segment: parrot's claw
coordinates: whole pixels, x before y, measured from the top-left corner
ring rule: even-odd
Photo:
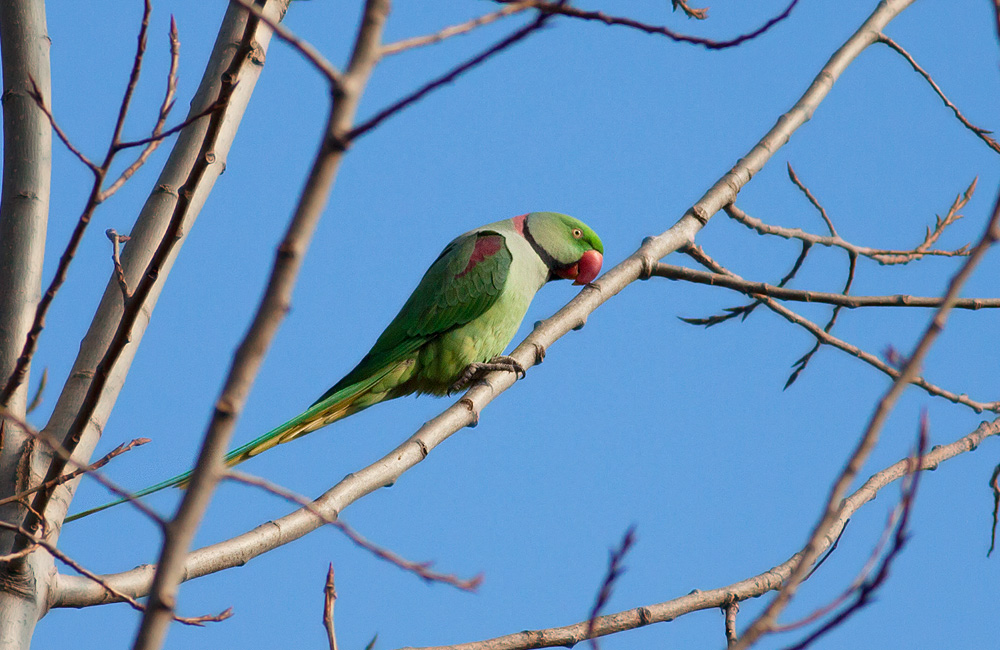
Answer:
[[[449,388],[448,393],[451,394],[465,389],[477,378],[491,371],[505,371],[514,372],[519,379],[527,375],[524,367],[516,360],[511,357],[499,355],[485,363],[475,362],[468,365],[460,376]]]

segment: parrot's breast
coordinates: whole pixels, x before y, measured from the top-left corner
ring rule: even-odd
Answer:
[[[547,281],[548,269],[522,236],[513,232],[505,235],[507,244],[512,254],[512,262],[506,283],[497,301],[480,316],[465,324],[449,331],[424,345],[418,353],[416,370],[411,380],[413,388],[418,392],[445,395],[469,364],[477,362],[485,362],[502,353],[516,333],[537,290]]]

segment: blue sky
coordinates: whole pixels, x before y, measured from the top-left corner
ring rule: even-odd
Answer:
[[[475,596],[424,582],[357,549],[334,530],[322,530],[237,568],[184,584],[178,605],[185,616],[235,609],[233,619],[201,629],[173,626],[165,647],[323,647],[322,590],[328,562],[337,570],[337,629],[342,648],[361,648],[378,632],[378,648],[456,643],[585,620],[606,570],[607,551],[633,523],[639,537],[606,612],[618,611],[736,582],[786,560],[804,541],[838,472],[888,383],[887,377],[839,351],[823,348],[792,388],[782,391],[792,363],[814,344],[810,335],[760,308],[746,321],[701,330],[678,321],[745,302],[727,290],[656,280],[631,285],[550,349],[546,361],[485,410],[479,427],[458,432],[395,484],[350,506],[343,518],[363,534],[413,560],[434,560],[441,571],[486,577]],[[740,48],[715,53],[632,31],[563,19],[387,122],[350,150],[304,266],[291,312],[274,342],[237,429],[234,442],[244,442],[304,409],[360,359],[446,242],[471,227],[534,210],[564,211],[588,222],[605,242],[606,269],[630,255],[645,236],[663,232],[757,141],[806,88],[822,65],[874,8],[875,1],[803,2],[785,23]],[[292,50],[276,41],[226,165],[172,272],[97,453],[140,435],[154,441],[116,461],[107,473],[137,489],[190,467],[233,352],[254,310],[325,121],[328,94],[319,76]],[[790,162],[850,242],[889,248],[911,248],[976,175],[980,188],[939,245],[954,249],[980,236],[1000,181],[998,156],[963,127],[897,53],[874,45],[849,68],[813,117],[741,192],[738,205],[766,222],[823,233],[823,223],[784,172]],[[994,647],[999,559],[986,560],[991,503],[987,480],[998,459],[997,442],[991,441],[925,475],[913,516],[911,539],[876,602],[814,647]],[[105,148],[131,61],[141,3],[49,3],[54,112],[77,146],[95,157]],[[996,128],[998,46],[990,4],[923,0],[904,12],[885,31],[915,56],[974,124]],[[428,397],[385,403],[241,467],[312,497],[386,453],[452,402]],[[34,368],[49,367],[50,389],[32,421],[43,425],[111,272],[106,227],[128,232],[166,157],[166,145],[98,214],[52,310]],[[147,65],[128,135],[142,136],[162,95],[169,15],[176,15],[182,44],[177,121],[196,87],[224,10],[222,3],[162,2],[154,8]],[[955,313],[924,368],[928,380],[983,401],[997,400],[997,313]],[[66,527],[59,545],[73,557],[101,574],[155,561],[160,543],[155,527],[130,508],[119,508]],[[524,23],[520,16],[453,40],[385,60],[373,77],[359,115],[372,113]],[[836,553],[804,588],[785,618],[791,621],[840,593],[865,561],[899,492],[892,486],[854,517]],[[890,419],[863,476],[898,460],[913,446],[920,410],[928,410],[932,444],[948,443],[972,431],[985,416],[911,388]],[[709,254],[748,279],[776,282],[799,254],[797,244],[757,236],[719,213],[697,237]],[[125,605],[51,612],[37,627],[36,648],[130,646],[139,616]],[[660,0],[585,5],[717,39],[748,31],[782,9],[784,2],[712,2],[709,21],[691,22]],[[908,352],[931,312],[868,309],[843,312],[833,333],[877,355],[889,346]],[[289,511],[286,502],[227,484],[218,492],[195,544],[219,542]],[[959,260],[927,259],[901,268],[860,260],[854,293],[941,295]],[[285,24],[342,65],[357,21],[357,3],[294,2]],[[90,173],[56,144],[46,283],[86,198]],[[711,610],[605,639],[602,647],[723,647],[723,615]],[[488,1],[398,2],[386,28],[387,41],[427,33],[491,10]],[[843,251],[815,250],[793,287],[839,292],[848,266]],[[540,291],[515,342],[572,297],[577,288],[558,282]],[[994,297],[1000,258],[994,250],[967,286],[965,296]],[[107,499],[92,481],[81,488],[74,511]],[[794,310],[823,323],[829,307],[793,305]],[[173,490],[149,501],[167,514],[179,498]],[[767,597],[742,604],[741,625],[759,612]],[[764,640],[760,648],[781,648],[798,639],[795,633]]]

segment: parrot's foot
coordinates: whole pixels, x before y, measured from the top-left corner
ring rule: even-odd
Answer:
[[[511,357],[501,355],[495,357],[488,362],[484,363],[477,362],[469,364],[458,379],[451,385],[448,391],[449,394],[463,390],[467,387],[476,379],[491,371],[505,371],[514,372],[519,378],[523,378],[526,374],[524,367],[516,360]]]

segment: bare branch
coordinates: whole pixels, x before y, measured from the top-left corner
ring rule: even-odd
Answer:
[[[819,638],[840,625],[862,608],[869,604],[875,593],[888,577],[888,572],[893,562],[902,550],[908,539],[908,523],[915,499],[920,479],[920,472],[914,472],[907,477],[903,484],[900,502],[890,516],[890,522],[879,544],[880,548],[887,541],[891,532],[892,544],[873,575],[869,573],[874,567],[866,567],[863,579],[855,585],[846,595],[854,594],[854,602],[789,650],[804,650]],[[918,467],[926,449],[927,441],[927,418],[925,410],[921,418],[920,434],[916,455],[912,458],[913,468]],[[869,563],[873,565],[877,555]]]
[[[967,203],[975,189],[977,182],[975,178],[967,190],[956,198],[944,219],[937,216],[934,231],[928,228],[923,242],[914,249],[906,250],[880,249],[854,245],[838,236],[822,236],[811,234],[796,228],[786,228],[770,225],[748,215],[734,204],[724,207],[728,216],[763,235],[771,235],[789,239],[795,239],[812,244],[841,248],[853,254],[870,258],[883,265],[902,264],[921,259],[925,256],[942,256],[946,257],[965,256],[969,254],[968,244],[952,251],[937,250],[930,248],[947,227],[962,217],[958,212]]]
[[[42,489],[49,489],[58,485],[74,479],[86,473],[92,472],[101,468],[116,457],[134,448],[151,442],[150,438],[136,438],[129,442],[121,444],[96,462],[87,466],[81,466],[70,472],[59,476],[51,482],[38,485],[14,495],[0,499],[0,505],[22,500],[28,496]]]
[[[622,564],[625,557],[635,542],[635,526],[630,526],[626,531],[617,549],[612,549],[609,554],[608,568],[588,620],[586,638],[590,639],[592,649],[599,650],[599,645],[594,630],[596,620],[610,599],[614,585],[624,571]]]
[[[534,330],[511,354],[526,368],[533,367],[550,344],[584,324],[589,314],[633,281],[648,277],[656,261],[690,242],[703,225],[718,211],[735,200],[737,193],[767,162],[816,109],[849,64],[871,43],[879,30],[914,0],[890,0],[883,2],[821,69],[806,92],[732,169],[724,175],[667,232],[646,239],[638,250],[583,290],[552,317],[539,323]],[[487,375],[488,382],[474,385],[463,398],[423,426],[407,440],[375,463],[351,474],[314,502],[315,508],[328,515],[340,512],[352,502],[395,480],[409,469],[425,459],[432,450],[457,431],[475,422],[481,410],[514,383],[510,373],[497,372]],[[300,509],[275,521],[274,525],[257,528],[234,538],[190,553],[184,565],[184,579],[192,579],[238,565],[311,532],[323,524],[307,511]],[[69,580],[61,582],[55,601],[60,606],[84,606],[104,601],[85,586]],[[153,571],[147,566],[116,574],[113,583],[131,593],[147,593]]]
[[[330,650],[338,650],[334,622],[334,607],[337,596],[334,581],[334,571],[332,561],[329,565],[328,572],[324,589],[324,604],[323,623],[327,633]]]
[[[405,571],[413,573],[427,582],[435,582],[450,585],[465,591],[475,591],[482,582],[482,574],[469,579],[463,579],[453,575],[441,573],[431,570],[432,562],[415,562],[404,558],[390,550],[379,546],[366,539],[338,517],[328,517],[318,510],[310,500],[270,481],[235,470],[228,469],[224,478],[248,485],[260,488],[300,506],[326,524],[336,527],[357,546],[371,553],[378,558],[388,562]]]
[[[53,544],[47,541],[44,537],[36,537],[25,528],[0,520],[0,528],[14,531],[30,541],[27,548],[34,550],[38,547],[43,548],[55,558],[98,586],[118,602],[125,602],[137,611],[144,612],[146,607],[130,596],[115,589],[100,576],[90,571],[64,553]],[[218,615],[207,615],[193,618],[174,616],[172,619],[187,625],[201,626],[206,622],[214,622],[224,620],[232,615],[231,607]]]
[[[821,343],[818,339],[814,345],[808,352],[795,362],[793,371],[790,375],[785,384],[784,389],[786,389],[794,383],[798,377],[805,369],[812,358],[821,347]],[[845,297],[849,294],[855,275],[857,261],[857,257],[854,253],[849,253],[849,265],[848,276],[842,293]],[[827,323],[823,328],[824,333],[829,334],[843,306],[837,304],[832,311],[831,316]]]
[[[143,59],[147,43],[149,20],[152,10],[151,0],[144,0],[143,15],[137,39],[137,48],[125,93],[121,102],[117,119],[111,140],[112,144],[108,151],[106,162],[114,155],[114,147],[119,141],[135,89],[138,83],[141,71]],[[106,174],[107,170],[106,163],[103,167]]]
[[[332,89],[339,88],[343,82],[341,72],[326,59],[316,48],[306,41],[298,37],[289,29],[265,14],[259,7],[250,0],[232,0],[270,28],[276,36],[297,51],[323,75]]]
[[[821,553],[822,539],[828,535],[842,508],[841,499],[877,443],[882,426],[909,383],[917,379],[921,364],[944,327],[948,316],[961,289],[985,254],[1000,237],[1000,196],[998,196],[984,233],[958,272],[953,277],[946,292],[944,304],[938,309],[893,384],[880,400],[861,438],[831,490],[821,519],[814,528],[808,542],[802,550],[802,558],[778,594],[746,630],[736,648],[746,649],[773,628],[781,612],[794,596],[798,586]]]
[[[761,302],[771,310],[793,323],[802,327],[808,331],[819,341],[842,350],[860,359],[898,381],[901,371],[869,353],[830,334],[816,324],[769,298],[761,298]],[[957,394],[932,384],[921,377],[917,376],[908,381],[932,395],[942,397],[954,403],[966,405],[978,413],[985,411],[1000,412],[1000,402],[980,402],[970,399],[966,394]],[[692,245],[686,251],[693,255],[698,261],[717,273],[731,275],[735,278],[741,279],[714,260],[697,247]],[[942,305],[948,305],[947,297],[942,301]]]
[[[727,607],[731,603],[758,597],[781,586],[801,559],[801,554],[797,553],[784,562],[764,572],[724,587],[707,590],[696,590],[678,598],[598,617],[593,630],[594,634],[604,636],[657,623],[671,621],[690,612]],[[960,454],[975,450],[982,441],[989,437],[1000,436],[1000,417],[990,422],[984,422],[973,432],[947,445],[935,447],[922,458],[917,468],[910,457],[905,458],[871,476],[861,487],[847,498],[836,520],[831,536],[821,540],[826,546],[837,537],[852,515],[861,507],[875,498],[879,491],[888,485],[914,472],[936,469],[941,463]],[[584,640],[589,621],[583,621],[569,626],[525,631],[482,641],[443,646],[426,647],[418,650],[523,650],[547,647],[571,647]]]
[[[29,94],[35,102],[39,109],[43,112],[52,128],[67,149],[95,174],[99,173],[99,167],[77,148],[72,143],[68,136],[59,126],[55,119],[54,115],[46,104],[43,96],[33,79],[30,79],[32,86]]]
[[[42,442],[68,465],[73,467],[73,476],[60,475],[41,484],[34,489],[25,492],[38,492],[43,489],[50,489],[63,484],[82,473],[94,479],[111,492],[129,503],[162,527],[166,523],[159,515],[131,493],[107,478],[97,470],[107,462],[102,460],[92,465],[87,465],[77,460],[49,433],[37,430],[25,420],[0,407],[0,428],[8,420],[13,422],[33,440]],[[114,450],[105,457],[108,461],[134,447],[149,442],[147,438],[137,438],[120,451]],[[43,525],[47,521],[39,517]]]
[[[797,4],[799,0],[792,0],[782,12],[768,20],[760,27],[748,33],[723,41],[681,34],[662,26],[651,25],[625,17],[612,16],[599,11],[586,11],[567,5],[538,1],[534,5],[539,11],[551,14],[558,14],[589,21],[597,21],[609,25],[623,26],[639,30],[648,34],[664,36],[676,42],[682,42],[702,46],[710,50],[719,50],[734,47],[761,36],[777,24],[786,19]]]
[[[673,10],[676,11],[679,7],[688,16],[686,17],[704,21],[708,16],[708,8],[693,8],[688,5],[686,0],[672,0]]]
[[[735,645],[738,640],[736,628],[736,619],[740,608],[739,603],[735,599],[723,607],[725,618],[725,633],[728,647]]]
[[[119,235],[115,229],[107,229],[106,235],[112,243],[113,247],[112,256],[116,278],[121,289],[123,299],[123,303],[127,303],[131,295],[120,259],[120,244],[129,241],[130,237],[126,235]]]
[[[1000,153],[1000,144],[989,135],[993,132],[979,127],[969,122],[960,111],[945,95],[938,85],[904,48],[884,34],[879,33],[878,42],[883,43],[904,57],[914,70],[926,80],[946,106],[952,110],[958,120],[997,153]]]
[[[824,207],[818,201],[812,193],[799,179],[790,163],[786,163],[788,176],[793,183],[800,189],[810,202],[819,212],[821,217],[827,226],[832,238],[840,238]]]
[[[435,90],[449,84],[460,76],[527,37],[545,25],[551,15],[543,13],[536,19],[475,56],[456,66],[446,73],[427,83],[415,91],[395,102],[364,122],[356,126],[343,136],[341,145],[345,146],[376,127],[385,120],[426,96]]]
[[[992,516],[991,543],[987,555],[988,558],[995,548],[996,534],[998,519],[998,511],[1000,511],[1000,482],[997,481],[1000,479],[1000,464],[998,464],[994,470],[989,482],[991,490],[992,488],[994,504]]]
[[[465,34],[479,27],[490,24],[500,19],[523,11],[534,6],[533,0],[522,0],[507,5],[496,11],[462,23],[448,27],[433,34],[409,38],[385,45],[381,49],[380,53],[382,57],[394,55],[412,49],[438,43],[453,36]]]
[[[48,369],[44,368],[37,387],[35,394],[26,409],[26,414],[29,414],[39,407],[42,402],[45,387],[47,386],[48,376]]]
[[[175,21],[172,16],[169,34],[171,61],[168,73],[165,97],[160,107],[157,120],[152,131],[152,137],[137,159],[106,189],[99,194],[99,202],[103,202],[121,188],[148,159],[159,146],[162,141],[160,134],[175,100],[177,81],[177,72],[179,65],[179,40]],[[112,148],[119,150],[127,148],[132,145],[121,143],[120,138],[112,143]]]
[[[851,309],[869,307],[904,307],[935,308],[943,304],[943,298],[917,296],[902,294],[875,296],[864,296],[791,289],[769,284],[740,279],[736,276],[696,270],[664,263],[657,263],[653,269],[652,275],[668,279],[729,288],[751,297],[764,296],[781,300],[838,305]],[[954,307],[958,309],[974,310],[1000,308],[1000,298],[967,298],[956,301]]]

